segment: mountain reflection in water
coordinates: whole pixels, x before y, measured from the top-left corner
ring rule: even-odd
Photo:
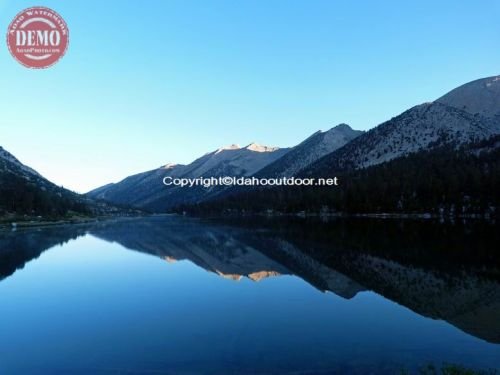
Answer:
[[[500,310],[499,257],[495,245],[499,243],[499,236],[495,226],[482,223],[456,224],[441,224],[413,221],[339,220],[329,222],[282,219],[250,219],[227,222],[171,217],[153,217],[137,219],[126,219],[89,224],[0,232],[0,280],[4,279],[49,248],[86,234],[111,242],[116,242],[128,249],[157,256],[169,262],[187,260],[204,269],[235,281],[245,276],[254,281],[282,275],[296,275],[321,291],[328,291],[347,299],[353,298],[358,292],[369,290],[408,308],[423,316],[446,321],[465,332],[492,343],[500,343]]]
[[[35,284],[7,285],[12,275],[32,273],[36,284],[40,273],[31,266],[21,272],[28,262],[39,257],[44,251],[61,247],[59,254],[43,265],[49,273],[52,262],[67,253],[64,249],[74,242],[83,248],[93,246],[90,256],[94,265],[83,267],[85,274],[65,274],[54,279],[56,284],[89,278],[102,253],[113,268],[124,257],[123,248],[150,255],[169,263],[185,261],[209,272],[231,280],[221,282],[245,291],[246,285],[232,284],[245,278],[262,284],[259,294],[278,299],[294,283],[288,281],[265,294],[263,289],[274,288],[279,284],[267,283],[265,279],[277,280],[286,275],[298,277],[319,291],[333,293],[353,307],[351,313],[346,305],[336,306],[348,327],[343,331],[324,314],[304,340],[325,340],[331,337],[330,350],[334,353],[354,345],[365,345],[369,355],[378,358],[385,355],[383,345],[391,345],[394,338],[380,333],[353,333],[360,327],[384,327],[385,313],[377,312],[373,317],[371,307],[354,303],[363,299],[364,292],[395,303],[390,309],[406,307],[422,317],[445,321],[459,329],[461,344],[454,349],[451,337],[428,344],[431,352],[436,348],[440,354],[460,350],[469,350],[465,364],[484,366],[500,366],[500,361],[494,360],[500,344],[500,256],[496,248],[500,238],[496,225],[480,222],[441,224],[429,221],[347,219],[326,221],[296,218],[256,218],[216,220],[184,218],[173,216],[157,216],[145,218],[128,218],[86,224],[0,231],[0,288],[0,305],[17,307],[16,293],[23,297]],[[269,373],[294,372],[302,359],[308,374],[341,371],[345,373],[387,373],[383,358],[377,367],[334,367],[329,361],[319,363],[313,353],[319,349],[311,347],[308,351],[296,354],[296,363],[289,362],[289,369],[268,367],[275,364],[260,363],[269,372],[251,369],[250,373]],[[214,366],[212,374],[230,368],[237,374],[249,369],[248,361],[273,342],[271,328],[261,339],[249,336],[248,354],[239,362],[223,363],[214,358],[212,364],[191,362],[187,371],[196,371]],[[188,275],[182,275],[171,286],[157,283],[161,278],[156,272],[149,281],[149,266],[136,273],[149,287],[169,289],[170,306],[185,306],[190,288]],[[108,283],[107,274],[115,281],[125,277],[134,279],[135,265],[131,259],[128,268],[99,269],[99,281],[92,287],[84,281],[83,288],[76,293],[92,293],[102,284],[112,294],[119,284]],[[197,308],[210,309],[223,286],[203,279],[196,294],[198,298],[205,295],[207,299],[200,300]],[[253,317],[245,314],[237,318],[229,311],[221,316],[208,315],[203,318],[217,330],[227,318],[241,319],[241,324],[256,324]],[[113,311],[124,304],[134,308],[138,302],[128,296],[124,290],[117,301],[102,304],[103,311]],[[318,309],[333,308],[323,300],[294,315],[294,319],[313,319]],[[284,304],[269,311],[270,316],[288,318],[295,306],[289,300],[280,300]],[[120,245],[111,258],[94,245],[85,245],[84,238],[93,238],[109,247],[114,243]],[[38,298],[46,299],[57,308],[64,310],[64,300],[57,301],[53,283]],[[285,331],[282,326],[277,336],[300,345],[300,339],[293,330]],[[330,356],[330,361],[361,361],[354,352]],[[172,328],[168,324],[151,338],[163,344]],[[426,345],[427,333],[422,335],[408,326],[418,345]],[[227,301],[228,305],[245,303],[246,293],[238,293],[235,301]],[[160,301],[151,300],[144,307],[152,310],[161,309]],[[39,301],[26,301],[26,312],[38,308]],[[185,330],[196,321],[193,315],[180,324]],[[184,338],[186,345],[194,346],[196,335]],[[119,336],[108,337],[119,348],[122,343]],[[201,357],[210,353],[206,346],[199,346]],[[74,316],[85,320],[85,313],[75,309]],[[398,354],[395,358],[406,363],[406,354]],[[95,351],[105,353],[109,348],[96,346]],[[319,326],[330,329],[323,334],[316,330]],[[429,356],[421,353],[414,358],[419,361]],[[469,335],[485,341],[469,342]],[[16,289],[9,302],[7,291]],[[93,321],[89,320],[86,330],[91,332]],[[134,340],[144,340],[138,330]],[[168,265],[165,270],[160,266],[161,274],[169,273]],[[189,354],[179,348],[181,358]],[[40,318],[39,324],[53,324]],[[371,363],[376,360],[371,357],[364,360]],[[83,304],[84,309],[98,308]],[[326,332],[336,332],[337,336],[332,337]],[[122,357],[113,365],[123,364]],[[398,324],[411,324],[402,319]],[[17,319],[15,311],[10,319]],[[55,373],[51,366],[47,373]],[[324,296],[329,300],[338,297]]]

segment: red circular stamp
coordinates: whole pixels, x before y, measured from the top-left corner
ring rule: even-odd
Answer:
[[[69,44],[69,31],[65,22],[59,14],[49,8],[43,7],[33,7],[24,10],[17,14],[8,27],[7,36],[7,44],[10,52],[17,61],[26,67],[38,69],[47,68],[55,64],[64,56]]]

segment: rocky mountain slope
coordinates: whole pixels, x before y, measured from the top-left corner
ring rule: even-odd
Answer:
[[[119,183],[105,186],[89,192],[88,196],[114,203],[126,204],[158,212],[164,212],[180,206],[184,208],[190,205],[237,195],[247,194],[248,202],[254,205],[258,202],[248,197],[248,192],[259,190],[252,187],[197,187],[193,188],[167,187],[161,183],[165,176],[188,178],[230,176],[283,177],[332,177],[338,174],[361,170],[410,156],[436,150],[447,151],[425,156],[430,160],[435,157],[453,158],[453,150],[493,138],[500,134],[500,75],[471,82],[455,89],[433,102],[418,105],[366,132],[355,131],[344,123],[325,132],[317,132],[292,149],[271,148],[252,144],[244,148],[234,145],[206,154],[188,165],[171,165],[129,177]],[[312,200],[321,203],[316,190],[309,198],[304,198],[302,203]],[[281,191],[281,197],[287,196],[295,199],[298,193]],[[481,161],[491,162],[490,157]],[[447,163],[437,163],[446,167]],[[472,166],[475,161],[468,160]]]
[[[281,157],[290,150],[287,148],[269,147],[252,143],[245,147],[241,148],[237,145],[228,146],[207,154],[199,158],[192,163],[186,166],[182,172],[182,177],[195,177],[206,176],[210,177],[225,176],[250,176]]]
[[[27,178],[37,178],[42,177],[35,170],[23,164],[16,158],[11,154],[0,146],[0,162],[2,162],[2,166],[4,171],[8,171],[9,170],[15,173],[22,175]]]
[[[489,138],[500,133],[500,119],[498,115],[500,99],[500,92],[499,88],[500,76],[495,76],[472,82],[453,90],[436,101],[419,105],[414,107],[368,131],[343,147],[319,160],[304,171],[304,175],[326,175],[337,171],[364,168],[414,153],[431,149],[445,145],[461,145]]]
[[[325,132],[319,131],[315,133],[301,143],[294,147],[285,155],[261,170],[257,175],[259,177],[288,177],[296,175],[300,171],[319,159],[324,156],[340,148],[362,134],[363,131],[353,130],[348,124],[340,124]]]
[[[463,85],[451,91],[437,100],[437,102],[453,107],[461,109],[472,114],[477,114],[488,117],[495,117],[500,115],[500,76],[494,76],[473,81]]]
[[[163,184],[163,179],[168,176],[176,178],[219,177],[230,176],[250,176],[287,153],[289,149],[285,148],[269,147],[253,143],[245,147],[240,147],[236,145],[221,148],[206,154],[187,165],[180,165],[170,164],[160,168],[128,177],[118,183],[104,186],[87,193],[89,197],[118,204],[126,204],[154,211],[163,211],[177,204],[202,200],[221,189],[201,187],[197,188],[177,187],[173,186],[168,187]]]

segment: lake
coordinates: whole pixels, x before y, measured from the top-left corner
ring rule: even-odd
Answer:
[[[160,216],[122,219],[86,224],[0,231],[0,374],[386,374],[413,371],[428,364],[452,363],[478,369],[500,368],[500,255],[497,249],[500,237],[497,225],[481,222],[438,223],[431,221],[347,219],[332,220],[255,218],[215,220]]]

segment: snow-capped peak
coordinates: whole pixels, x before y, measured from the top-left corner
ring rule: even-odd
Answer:
[[[279,149],[279,147],[272,147],[256,144],[258,143],[253,142],[252,143],[246,146],[245,149],[256,152],[273,152]]]
[[[247,150],[257,152],[273,152],[279,149],[279,147],[270,147],[253,142],[242,148],[238,144],[234,144],[227,146],[222,147],[218,149],[213,153],[217,154],[223,151],[242,150]]]
[[[232,144],[228,146],[221,147],[215,151],[215,154],[217,154],[223,151],[230,150],[237,150],[241,148],[238,144]]]

